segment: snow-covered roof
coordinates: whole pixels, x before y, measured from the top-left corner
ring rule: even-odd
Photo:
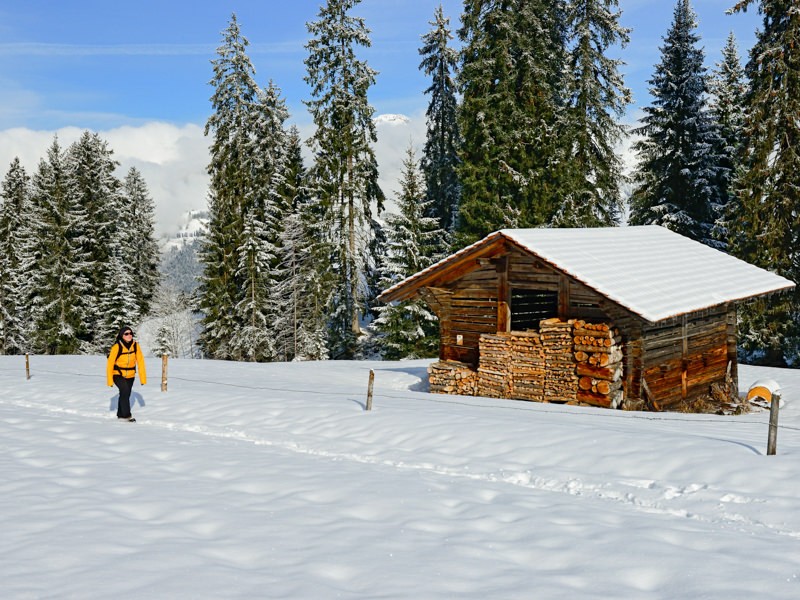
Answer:
[[[652,322],[726,303],[793,288],[795,284],[789,280],[659,226],[629,226],[623,227],[571,229],[506,229],[494,233],[397,285],[393,289],[407,284],[460,255],[467,254],[499,237],[507,239],[618,304]]]

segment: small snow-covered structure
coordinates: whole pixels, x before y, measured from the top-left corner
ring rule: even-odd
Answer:
[[[579,229],[509,229],[497,231],[384,291],[380,297],[384,303],[422,297],[438,315],[440,323],[440,367],[453,370],[459,380],[469,381],[468,370],[480,376],[481,351],[495,355],[483,376],[500,382],[485,387],[500,396],[660,410],[681,410],[718,389],[736,390],[738,381],[736,355],[737,326],[736,306],[739,301],[793,289],[793,282],[659,226],[623,227]],[[554,333],[575,338],[568,352],[579,362],[591,354],[587,342],[604,344],[619,354],[620,368],[609,370],[607,364],[572,365],[577,393],[555,397],[514,394],[513,352],[527,346],[525,377],[540,377],[515,387],[550,390],[547,374],[550,364],[562,364],[566,346],[560,345],[562,355],[555,359],[540,348]],[[447,387],[445,391],[481,393],[478,384]],[[614,397],[597,394],[597,381]],[[529,338],[544,325],[541,340]],[[508,359],[503,359],[503,348],[509,349]]]

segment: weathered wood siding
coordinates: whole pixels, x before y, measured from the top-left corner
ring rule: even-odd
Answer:
[[[731,354],[731,311],[726,307],[715,308],[644,327],[642,336],[643,366],[642,375],[652,397],[650,401],[656,410],[679,408],[681,404],[686,404],[709,392],[712,383],[724,381],[730,360],[735,367],[735,351]],[[735,328],[735,311],[733,317]]]
[[[479,337],[483,333],[497,333],[498,296],[497,287],[498,280],[495,264],[487,263],[474,270],[447,287],[450,294],[438,294],[443,308],[439,314],[441,339],[440,358],[444,360],[455,360],[468,363],[477,368],[478,358]]]

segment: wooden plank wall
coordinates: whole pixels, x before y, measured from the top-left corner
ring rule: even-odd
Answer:
[[[544,263],[534,257],[513,248],[509,254],[508,269],[508,276],[509,288],[530,289],[548,291],[558,291],[561,275]]]
[[[729,340],[729,307],[721,307],[669,320],[656,326],[645,327],[643,333],[643,377],[653,397],[656,410],[680,408],[680,404],[686,404],[709,392],[710,385],[715,382],[724,382],[729,360],[731,360]]]
[[[477,369],[479,338],[482,333],[497,333],[498,293],[498,279],[497,270],[494,264],[487,263],[459,279],[449,290],[453,293],[446,299],[446,304],[439,315],[441,339],[440,359],[445,360],[455,360],[470,364]]]

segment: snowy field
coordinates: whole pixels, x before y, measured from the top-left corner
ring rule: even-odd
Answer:
[[[766,456],[768,411],[736,417],[638,413],[426,394],[426,361],[251,364],[180,360],[170,362],[169,392],[160,393],[160,360],[148,360],[150,384],[134,387],[133,423],[116,421],[116,389],[105,387],[104,357],[31,357],[32,378],[26,381],[23,357],[0,357],[0,584],[3,598],[87,598],[494,599],[677,599],[800,598],[800,371],[740,367],[741,387],[768,375],[784,388],[777,456]],[[374,410],[364,411],[369,369],[376,371]]]

